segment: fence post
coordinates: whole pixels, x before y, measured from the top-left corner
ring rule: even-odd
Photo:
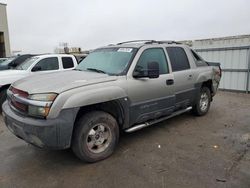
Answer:
[[[250,72],[250,47],[248,50],[248,65],[247,76],[247,80],[246,85],[247,83],[246,88],[246,93],[249,93],[249,86]]]

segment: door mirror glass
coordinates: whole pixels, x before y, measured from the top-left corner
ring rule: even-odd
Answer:
[[[139,66],[137,66],[133,74],[133,77],[136,78],[158,78],[159,76],[159,63],[157,62],[148,62],[147,65],[147,69],[143,69],[143,67]]]
[[[141,78],[146,77],[145,70],[144,71],[143,67],[137,65],[134,72],[133,73],[133,77],[136,78]]]

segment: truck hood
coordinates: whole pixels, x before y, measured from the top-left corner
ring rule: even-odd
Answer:
[[[38,93],[52,93],[50,92],[59,93],[64,92],[64,91],[78,87],[106,82],[113,81],[117,80],[117,76],[110,76],[105,74],[85,71],[81,71],[71,70],[72,71],[67,71],[51,73],[48,73],[40,75],[35,75],[24,78],[13,83],[12,86],[16,88],[27,92],[31,94]]]

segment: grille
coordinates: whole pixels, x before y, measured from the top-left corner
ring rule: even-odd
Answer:
[[[11,106],[12,106],[17,110],[23,113],[27,113],[28,111],[28,106],[25,104],[23,104],[15,100],[15,97],[10,97],[9,100],[10,100]],[[15,88],[11,86],[10,89],[10,91],[14,94],[16,94],[21,97],[26,98],[30,95],[26,92]]]
[[[22,97],[24,98],[28,98],[29,94],[26,92],[15,88],[11,86],[10,89],[10,90],[13,94],[17,94]]]

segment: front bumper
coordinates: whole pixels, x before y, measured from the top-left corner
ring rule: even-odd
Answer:
[[[2,106],[4,121],[9,130],[15,135],[29,143],[30,143],[41,148],[54,149],[65,149],[70,147],[72,134],[73,132],[73,128],[78,109],[79,108],[67,109],[62,110],[58,117],[54,119],[39,119],[23,116],[13,111],[10,107],[7,100]]]

